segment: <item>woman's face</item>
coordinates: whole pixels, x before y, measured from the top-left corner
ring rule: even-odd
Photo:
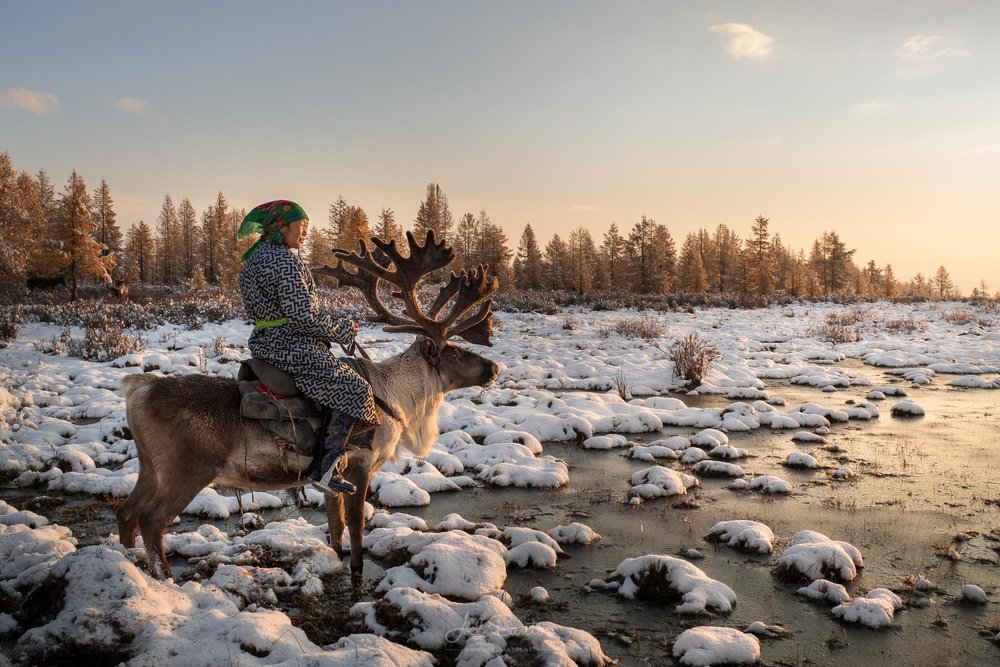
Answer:
[[[302,219],[283,227],[279,230],[287,246],[292,249],[299,249],[308,232],[308,219]]]

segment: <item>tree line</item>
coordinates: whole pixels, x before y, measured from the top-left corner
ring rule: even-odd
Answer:
[[[834,231],[823,231],[807,252],[786,246],[779,234],[771,234],[769,218],[758,215],[745,239],[724,224],[686,234],[679,246],[666,226],[644,215],[625,232],[614,223],[598,240],[582,225],[571,231],[565,240],[557,233],[543,246],[528,223],[513,251],[503,230],[485,211],[463,213],[456,222],[440,184],[429,183],[410,227],[419,240],[430,230],[449,241],[456,252],[455,262],[436,277],[443,278],[448,270],[488,264],[504,286],[529,290],[562,290],[580,293],[622,291],[640,294],[718,294],[754,305],[774,298],[913,297],[944,299],[961,297],[944,265],[929,277],[919,274],[904,282],[896,278],[891,264],[855,264],[855,254]],[[46,172],[16,172],[7,153],[0,153],[0,225],[8,231],[7,243],[0,245],[0,277],[6,285],[21,284],[30,276],[63,276],[74,297],[83,280],[118,281],[191,287],[234,286],[241,266],[239,259],[254,239],[236,240],[235,233],[247,210],[232,206],[221,192],[200,214],[188,197],[176,204],[170,195],[165,196],[157,220],[151,225],[142,220],[122,232],[106,180],[91,192],[75,170],[58,195]],[[392,209],[384,206],[375,220],[340,196],[327,210],[327,226],[313,225],[301,252],[312,266],[333,263],[333,248],[356,249],[360,240],[373,236],[401,241],[405,232]],[[990,296],[985,280],[972,293],[973,298]]]

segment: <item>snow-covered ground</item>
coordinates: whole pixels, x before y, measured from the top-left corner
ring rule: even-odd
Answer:
[[[440,438],[424,460],[404,454],[376,474],[369,499],[375,507],[364,541],[368,584],[360,600],[341,593],[347,570],[328,546],[317,493],[301,511],[288,492],[243,494],[240,504],[231,489],[205,489],[191,502],[165,540],[178,581],[155,581],[138,565],[141,553],[119,546],[108,508],[130,492],[139,470],[118,390],[125,373],[235,375],[248,329],[238,320],[186,332],[171,324],[147,333],[144,352],[99,364],[40,352],[63,328],[30,322],[0,355],[0,470],[8,481],[0,499],[0,649],[17,663],[41,663],[85,651],[132,664],[429,664],[496,665],[531,658],[547,664],[608,664],[612,658],[706,664],[779,660],[806,654],[823,665],[835,655],[875,659],[888,641],[896,655],[949,650],[1000,660],[989,640],[999,632],[1000,476],[996,475],[998,413],[991,408],[1000,366],[1000,328],[969,305],[954,304],[862,305],[861,342],[834,345],[816,337],[826,319],[858,308],[810,303],[749,311],[725,310],[651,314],[664,333],[653,341],[621,337],[613,327],[642,313],[571,310],[555,315],[498,313],[494,347],[485,352],[504,367],[496,386],[453,392],[439,411]],[[723,353],[696,391],[683,393],[666,350],[673,341],[693,331]],[[303,598],[337,607],[343,627],[329,643],[317,643],[296,614]],[[411,339],[364,327],[359,339],[378,360],[401,352]],[[953,644],[923,638],[932,619],[930,608],[949,624]],[[708,616],[710,622],[682,633],[689,614]],[[881,627],[895,627],[901,639],[865,636]],[[103,530],[96,537],[80,507],[90,508]],[[829,636],[847,633],[846,647],[830,647]],[[954,312],[977,312],[966,324]]]

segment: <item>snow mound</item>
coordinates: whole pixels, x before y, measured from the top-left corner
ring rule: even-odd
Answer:
[[[620,434],[612,433],[604,435],[595,436],[585,439],[582,445],[585,449],[602,450],[607,450],[626,447],[628,444],[627,438]]]
[[[746,474],[743,468],[738,465],[721,461],[709,460],[704,460],[695,464],[692,470],[697,474],[709,477],[728,477],[735,478],[742,477]]]
[[[709,609],[728,614],[736,602],[736,595],[728,585],[708,577],[701,569],[685,560],[665,555],[647,555],[622,561],[606,580],[594,580],[589,584],[593,588],[615,588],[620,595],[627,598],[668,596],[680,594],[683,602],[675,608],[675,612],[693,614],[706,613]]]
[[[817,468],[819,464],[816,458],[808,454],[800,452],[790,452],[783,463],[786,467],[813,469]]]
[[[903,607],[902,600],[898,595],[884,588],[876,588],[869,592],[865,598],[857,598],[847,603],[841,604],[833,608],[831,612],[834,616],[847,622],[860,624],[875,629],[892,626],[895,612]]]
[[[720,445],[728,444],[729,439],[726,433],[714,428],[706,428],[691,436],[690,440],[690,444],[698,447],[713,448]]]
[[[562,525],[549,529],[547,532],[555,541],[561,544],[590,544],[601,539],[601,535],[596,532],[588,526],[579,522],[574,522],[568,525]]]
[[[777,568],[779,572],[800,575],[810,580],[827,578],[832,580],[851,581],[857,576],[857,570],[864,567],[861,552],[851,544],[841,541],[834,541],[822,534],[814,531],[805,530],[797,533],[779,558]]]
[[[133,656],[133,664],[255,664],[261,655],[266,655],[270,664],[315,664],[320,661],[334,665],[354,665],[358,655],[371,656],[374,665],[406,664],[433,665],[432,656],[370,636],[348,637],[326,651],[313,643],[280,611],[242,610],[213,584],[187,583],[182,586],[151,579],[130,563],[123,553],[104,546],[89,546],[69,555],[53,567],[44,584],[53,592],[51,620],[24,633],[13,650],[15,662],[27,664],[69,660],[74,655],[106,655],[109,663],[123,662]]]
[[[545,622],[526,627],[501,600],[488,594],[473,602],[460,603],[409,588],[396,588],[388,591],[383,599],[355,604],[349,611],[375,633],[396,640],[401,640],[427,650],[461,650],[456,657],[456,664],[472,666],[507,664],[502,657],[509,651],[520,662],[551,665],[582,665],[586,667],[603,667],[614,663],[603,652],[597,639],[585,631]],[[391,627],[384,625],[381,619],[393,619]]]
[[[738,491],[743,490],[759,491],[763,493],[777,493],[786,494],[791,492],[794,487],[791,483],[775,476],[767,475],[759,475],[748,481],[741,479],[736,480],[728,486],[729,489]]]
[[[795,593],[815,600],[822,600],[832,602],[838,604],[849,602],[851,598],[846,589],[843,585],[823,579],[817,579],[808,586],[799,588]]]
[[[405,549],[412,555],[406,564],[388,569],[376,590],[382,592],[401,586],[460,599],[472,600],[501,589],[506,579],[505,547],[499,541],[480,535],[470,535],[457,529],[441,533],[422,533],[403,527],[374,529],[364,540],[366,546],[373,555],[384,556],[396,550]]]
[[[796,442],[805,443],[812,443],[825,444],[827,439],[815,433],[808,431],[798,431],[793,435],[792,440]]]
[[[915,402],[911,400],[904,400],[894,405],[891,409],[891,415],[895,417],[904,417],[921,416],[925,414],[925,412],[923,408]]]
[[[630,480],[632,485],[630,493],[635,496],[643,498],[652,498],[685,494],[689,490],[699,485],[697,478],[693,476],[660,466],[653,466],[632,473]]]
[[[760,659],[760,642],[756,637],[733,628],[723,627],[702,626],[688,629],[681,633],[675,642],[672,650],[675,658],[679,658],[680,664],[698,667],[708,667],[725,664],[739,665],[757,663]]]
[[[732,547],[740,548],[746,551],[761,553],[770,553],[773,549],[774,534],[767,525],[751,520],[730,520],[716,523],[709,531],[705,539],[723,542]]]
[[[68,528],[54,524],[47,524],[34,528],[24,523],[17,523],[10,525],[0,523],[0,592],[17,600],[30,588],[46,578],[51,567],[65,556],[75,551],[77,542]]]
[[[538,458],[525,458],[514,461],[499,463],[484,468],[478,473],[477,478],[493,486],[506,487],[556,488],[567,485],[569,481],[569,473],[566,463],[551,456],[545,456]]]
[[[679,457],[675,450],[668,447],[653,445],[644,446],[642,445],[635,445],[630,448],[627,458],[640,460],[651,463],[657,460],[674,460]]]
[[[988,604],[988,599],[984,590],[978,586],[970,584],[967,584],[962,586],[958,595],[958,601],[979,604]]]

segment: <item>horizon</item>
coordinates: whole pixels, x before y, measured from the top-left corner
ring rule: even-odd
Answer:
[[[724,224],[744,239],[758,214],[793,248],[807,250],[824,231],[834,230],[855,253],[855,263],[892,264],[900,281],[944,266],[964,295],[984,279],[992,292],[1000,287],[992,250],[1000,240],[994,178],[1000,169],[1000,47],[991,34],[1000,6],[990,2],[843,4],[836,7],[807,7],[790,0],[755,8],[733,1],[703,6],[577,2],[481,4],[444,0],[431,3],[298,3],[291,9],[261,2],[176,3],[142,7],[120,2],[7,4],[1,11],[0,144],[18,170],[46,170],[59,192],[74,168],[92,189],[107,179],[122,231],[142,220],[154,226],[165,196],[190,199],[199,213],[221,192],[239,209],[273,199],[292,198],[325,225],[328,206],[340,196],[375,220],[383,207],[393,208],[397,223],[409,229],[428,182],[440,183],[455,219],[484,209],[515,247],[526,224],[531,224],[541,242],[584,226],[598,242],[614,221],[625,234],[643,214],[667,226],[679,247],[687,233]],[[100,24],[107,35],[83,28]]]

